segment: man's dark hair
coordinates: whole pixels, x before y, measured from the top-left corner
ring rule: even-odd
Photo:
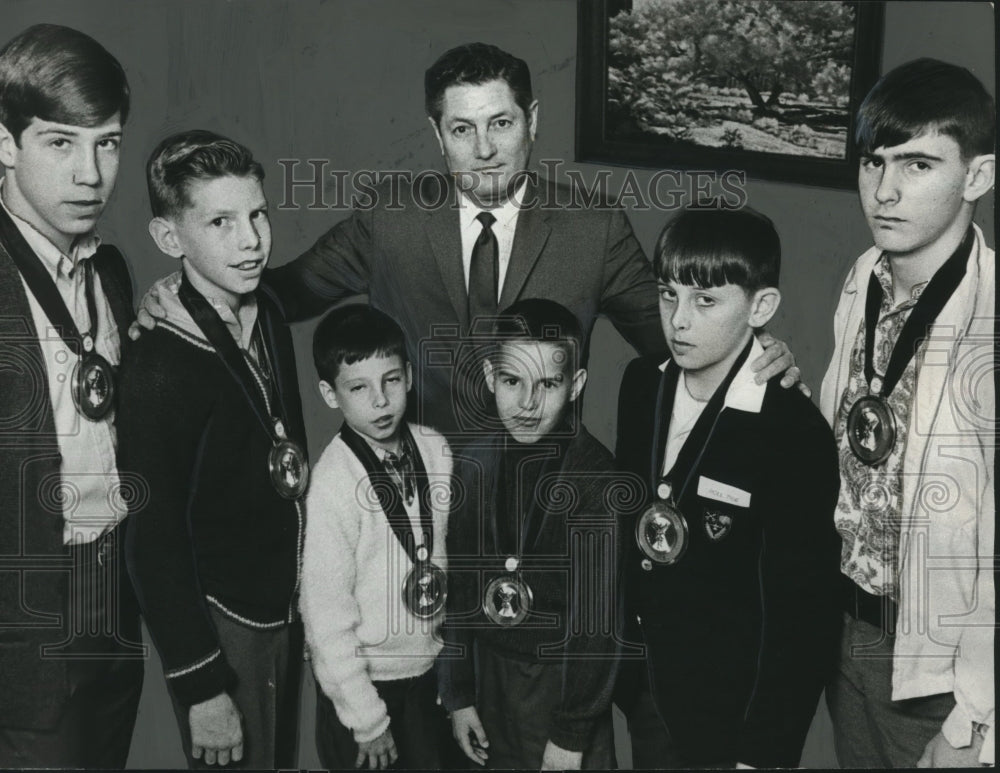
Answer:
[[[855,134],[855,143],[860,155],[867,155],[880,147],[890,147],[902,144],[929,131],[935,131],[953,138],[959,146],[964,160],[994,152],[996,110],[994,101],[977,78],[966,68],[929,58],[921,58],[896,67],[881,78],[868,94],[860,106]]]
[[[436,125],[440,123],[444,93],[448,87],[463,84],[478,85],[499,79],[505,81],[512,90],[516,104],[521,108],[526,117],[533,99],[530,72],[525,61],[506,52],[495,46],[482,43],[470,43],[453,48],[442,55],[425,73],[425,105],[427,113]]]
[[[72,28],[49,24],[39,24],[28,28],[7,43],[0,52],[0,120],[19,145],[22,132],[36,118],[46,121],[89,128],[99,126],[118,113],[123,126],[129,113],[130,94],[126,76],[119,62],[94,39]]]
[[[264,170],[245,146],[207,130],[191,130],[172,135],[161,141],[149,158],[146,169],[150,203],[154,218],[176,215],[191,204],[188,193],[191,182],[198,180],[211,180],[226,176],[253,177],[259,181],[264,180]]]
[[[374,356],[385,357],[399,356],[405,365],[407,358],[404,334],[401,328],[391,317],[365,304],[351,304],[332,311],[321,320],[315,331],[313,339],[313,352],[314,362],[320,379],[333,386],[341,365],[359,362]]]
[[[493,345],[490,358],[498,354],[502,344],[526,341],[557,344],[566,354],[567,372],[571,374],[578,368],[583,348],[583,331],[578,319],[569,309],[550,299],[529,298],[517,301],[500,313],[493,325]]]
[[[654,251],[654,263],[656,274],[661,281],[701,287],[718,287],[728,283],[738,285],[750,293],[766,287],[778,287],[780,267],[780,239],[770,219],[749,207],[738,210],[685,210],[668,222],[657,241]]]

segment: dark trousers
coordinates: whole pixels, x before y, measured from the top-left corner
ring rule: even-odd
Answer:
[[[635,670],[631,684],[635,685],[635,694],[631,696],[627,718],[632,751],[633,769],[664,769],[668,770],[689,769],[734,768],[736,762],[722,761],[709,764],[693,762],[678,749],[656,707],[645,662],[629,662],[622,667]]]
[[[450,725],[443,709],[437,702],[437,681],[433,667],[421,676],[406,679],[386,681],[372,681],[379,696],[386,705],[390,721],[390,728],[399,758],[391,767],[400,770],[439,770],[445,768],[447,740],[450,735]],[[358,751],[352,732],[339,721],[332,701],[325,696],[317,682],[316,743],[321,764],[327,769],[354,769]]]
[[[262,769],[295,767],[303,639],[301,622],[270,630],[255,629],[233,621],[210,605],[209,610],[225,658],[236,673],[236,685],[228,692],[242,715],[243,757],[240,763],[228,763],[227,768]],[[189,707],[180,705],[171,693],[188,765],[193,768],[215,768],[191,757],[191,740],[189,718]]]
[[[124,555],[124,528],[123,524],[92,543],[71,548],[72,563],[68,609],[64,612],[71,635],[67,642],[43,653],[45,657],[67,659],[70,693],[57,724],[45,730],[0,727],[0,768],[63,767],[123,769],[127,760],[143,682],[144,662],[138,606],[125,566]],[[33,679],[31,674],[6,675],[2,678]]]
[[[545,747],[549,739],[549,722],[559,705],[562,692],[562,665],[516,660],[484,646],[478,646],[476,651],[478,679],[477,711],[489,742],[487,767],[492,769],[517,768],[538,770],[541,765]],[[612,769],[617,768],[610,705],[605,714],[596,723],[591,741],[583,752],[582,769]]]
[[[882,768],[915,767],[926,745],[938,732],[955,705],[953,694],[947,693],[898,701],[891,699],[891,685],[894,638],[878,627],[845,614],[838,671],[826,692],[828,706],[833,723],[835,747],[840,766],[844,768]]]

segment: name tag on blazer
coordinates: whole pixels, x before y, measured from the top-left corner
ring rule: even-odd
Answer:
[[[734,486],[716,481],[704,476],[699,476],[697,495],[701,497],[714,500],[741,507],[749,508],[752,494]]]

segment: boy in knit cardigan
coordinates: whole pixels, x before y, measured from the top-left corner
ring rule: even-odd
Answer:
[[[451,570],[445,640],[449,650],[440,657],[441,699],[452,714],[453,734],[470,761],[493,768],[568,769],[615,767],[610,705],[618,649],[613,631],[615,516],[609,511],[623,482],[608,451],[577,421],[573,409],[586,381],[586,371],[578,366],[582,335],[579,322],[568,309],[550,300],[522,299],[505,310],[494,326],[496,341],[483,363],[487,387],[494,394],[502,431],[468,443],[456,468],[456,499],[449,525],[448,551]]]
[[[317,684],[317,746],[323,767],[348,769],[366,764],[371,768],[440,769],[447,724],[438,704],[433,664],[442,646],[437,634],[445,610],[445,541],[450,493],[451,460],[447,442],[436,431],[404,421],[412,375],[402,331],[390,317],[365,305],[351,305],[330,313],[316,328],[313,349],[321,394],[329,407],[343,411],[344,423],[316,464],[307,503],[311,514],[305,541],[301,608]]]
[[[161,296],[166,317],[128,350],[122,368],[119,438],[121,467],[144,480],[146,488],[130,502],[127,560],[148,628],[159,651],[186,752],[205,765],[239,762],[250,768],[288,767],[294,763],[302,640],[296,600],[304,515],[300,498],[308,479],[303,451],[305,439],[291,337],[276,306],[255,290],[272,245],[261,168],[245,147],[210,132],[195,130],[167,137],[152,154],[146,170],[154,218],[148,227],[159,249],[182,262],[183,272]]]

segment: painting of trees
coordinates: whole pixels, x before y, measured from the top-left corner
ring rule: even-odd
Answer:
[[[622,137],[650,134],[710,147],[738,147],[769,152],[844,158],[855,38],[856,3],[833,0],[634,0],[631,10],[623,10],[609,19],[607,53],[607,111],[609,131]]]

